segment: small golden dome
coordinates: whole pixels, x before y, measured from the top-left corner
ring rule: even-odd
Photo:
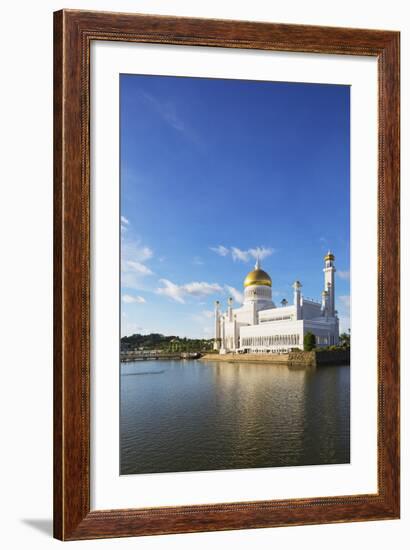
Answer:
[[[324,258],[325,261],[334,261],[335,259],[334,255],[329,250],[327,254]]]
[[[257,268],[250,272],[249,272],[244,281],[244,287],[252,286],[253,285],[272,286],[272,281],[269,275],[262,269]]]

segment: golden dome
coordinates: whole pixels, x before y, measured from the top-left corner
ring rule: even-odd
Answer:
[[[253,271],[249,272],[244,281],[244,287],[255,285],[272,286],[272,282],[270,276],[263,270],[256,267]]]
[[[334,255],[329,251],[327,255],[324,258],[325,261],[334,261],[335,259]]]

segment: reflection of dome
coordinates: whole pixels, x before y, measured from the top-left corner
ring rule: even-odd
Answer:
[[[256,267],[253,271],[249,272],[244,281],[244,287],[255,285],[272,286],[272,282],[270,276],[263,270]]]

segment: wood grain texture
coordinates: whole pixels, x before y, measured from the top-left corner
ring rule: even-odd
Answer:
[[[399,32],[229,21],[63,10],[54,14],[54,330],[54,536],[64,540],[265,527],[398,518],[400,501],[399,450],[399,185]],[[103,40],[304,52],[327,53],[374,56],[378,59],[379,96],[378,245],[378,493],[373,495],[340,496],[329,498],[301,499],[127,510],[90,511],[89,480],[90,454],[90,422],[89,401],[90,351],[89,328],[90,317],[89,272],[90,259],[89,98],[90,45],[92,40]]]
[[[53,338],[54,369],[53,378],[54,407],[53,428],[54,439],[53,443],[54,453],[53,458],[54,480],[53,503],[54,529],[54,536],[63,538],[62,521],[62,515],[63,505],[62,500],[64,492],[62,482],[63,473],[62,462],[63,447],[62,426],[62,413],[63,409],[62,394],[62,375],[63,371],[62,350],[62,296],[63,282],[62,259],[63,234],[62,213],[62,170],[63,166],[62,147],[63,142],[62,135],[62,58],[62,13],[55,15],[54,22],[54,64],[53,68],[54,96],[54,196],[53,229],[54,247],[53,251],[54,255],[53,307],[54,315]]]

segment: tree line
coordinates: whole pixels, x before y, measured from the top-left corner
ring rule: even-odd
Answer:
[[[174,335],[168,336],[158,333],[152,333],[147,335],[139,334],[134,334],[130,336],[125,336],[121,338],[121,351],[127,351],[143,349],[144,350],[158,350],[170,352],[183,352],[210,351],[213,347],[213,339],[202,339],[182,338]]]

